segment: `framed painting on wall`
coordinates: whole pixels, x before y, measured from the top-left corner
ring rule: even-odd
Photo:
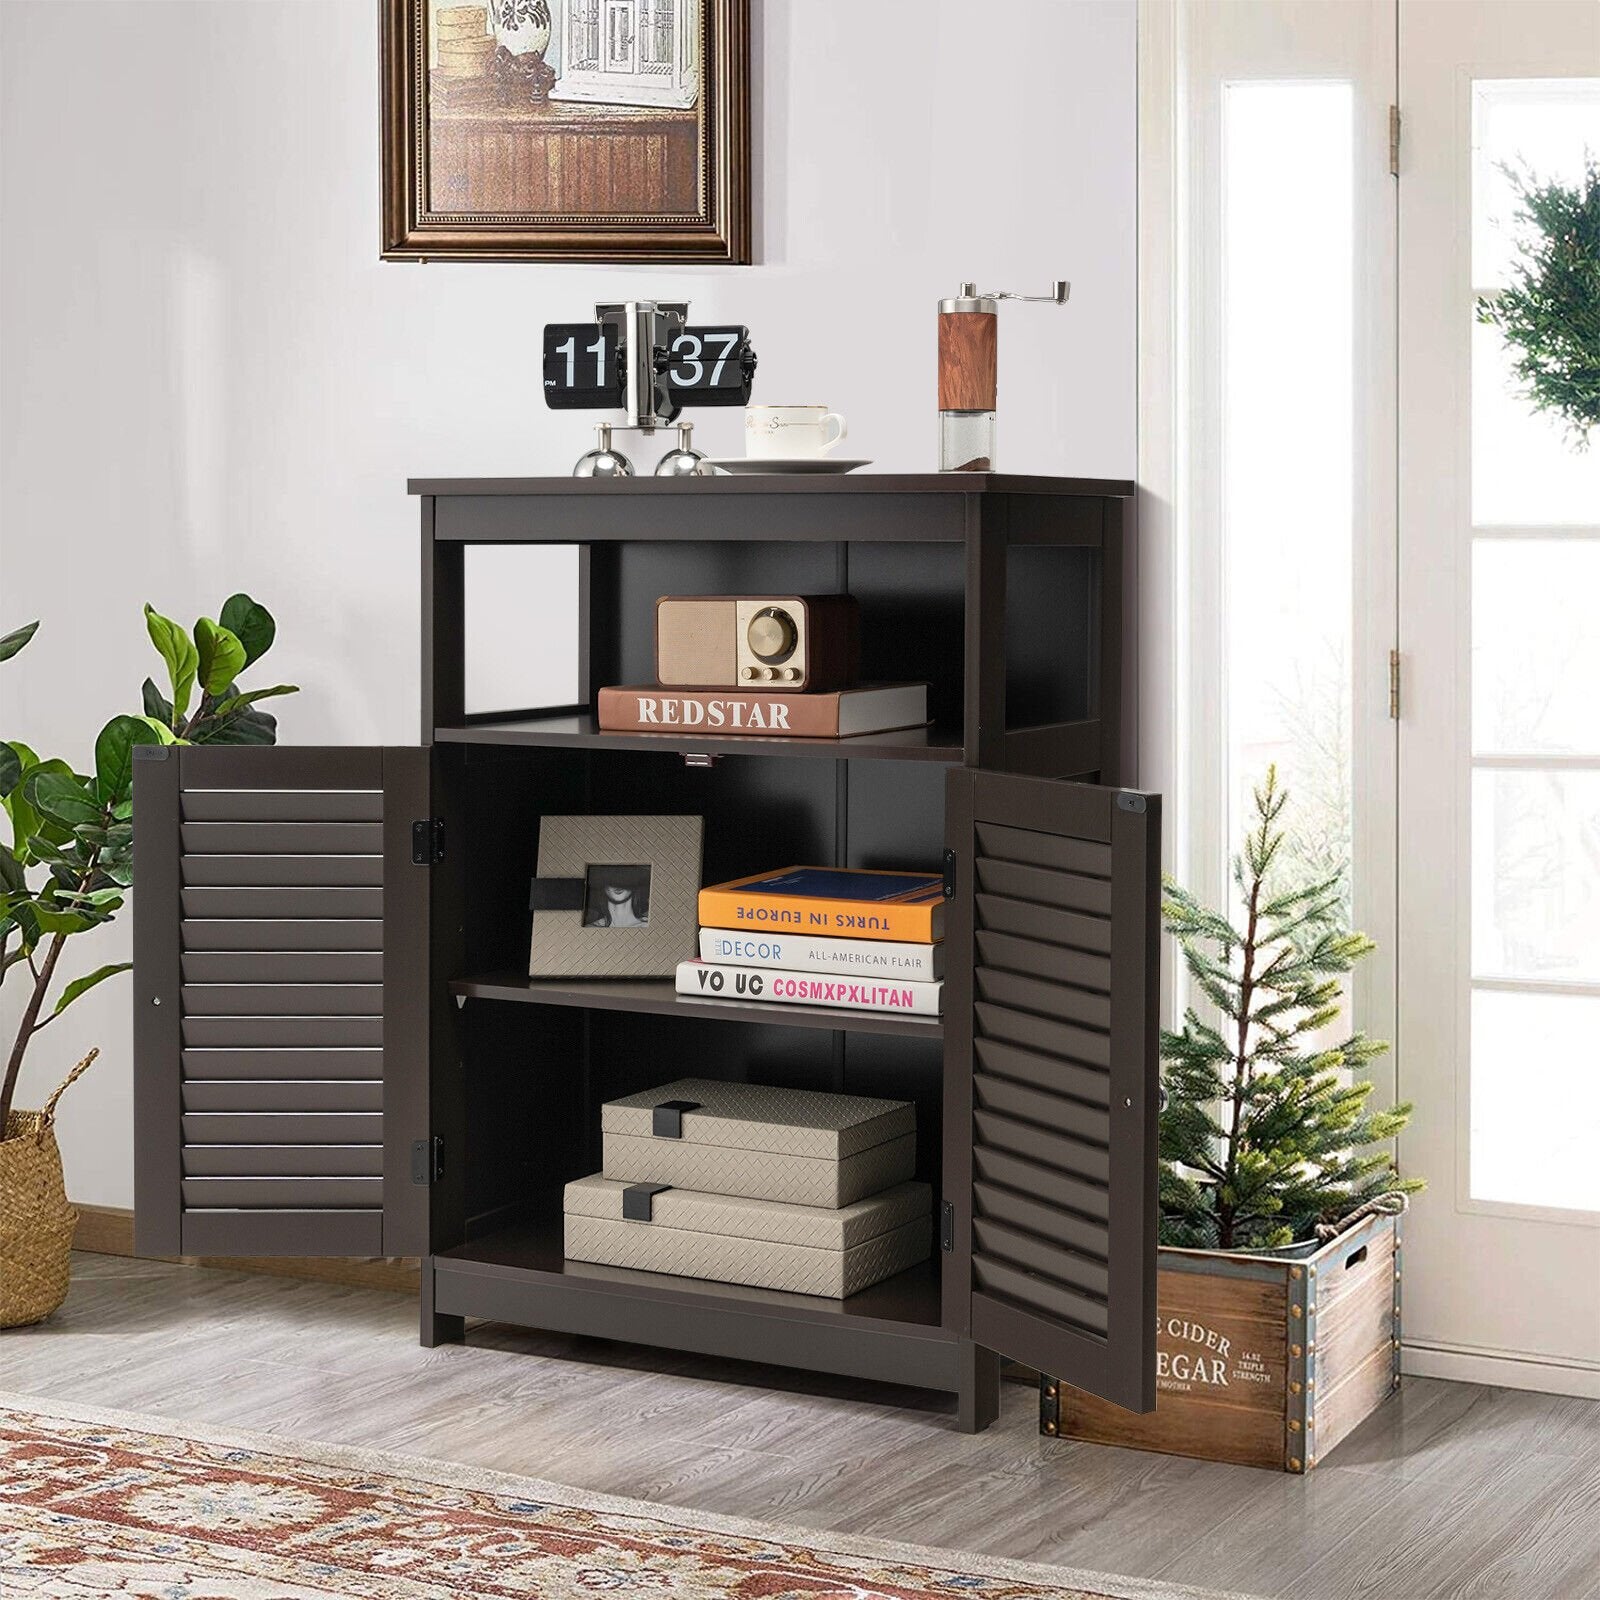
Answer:
[[[382,256],[390,260],[503,260],[667,263],[750,262],[749,0],[382,0]]]

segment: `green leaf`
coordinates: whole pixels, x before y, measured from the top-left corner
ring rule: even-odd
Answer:
[[[41,936],[54,933],[75,934],[95,925],[97,918],[72,911],[67,911],[34,899],[16,908],[17,919],[32,943],[36,943]]]
[[[126,962],[105,965],[86,975],[74,980],[64,988],[51,1015],[58,1015],[77,999],[100,983],[122,972],[131,970],[132,962]]]
[[[161,722],[170,728],[173,717],[173,709],[171,704],[161,693],[153,679],[147,677],[142,686],[142,707],[145,715]]]
[[[16,655],[33,637],[39,626],[39,622],[35,621],[12,632],[0,637],[0,661],[5,661]]]
[[[245,594],[239,593],[230,597],[223,606],[220,617],[221,624],[238,639],[245,651],[244,665],[248,666],[266,653],[275,640],[275,622],[270,612]]]
[[[208,618],[202,617],[196,621],[194,633],[198,660],[198,679],[204,693],[215,696],[225,691],[246,664],[246,654],[244,646],[232,631]]]
[[[0,798],[8,795],[14,790],[21,777],[23,769],[22,759],[11,745],[0,743]]]
[[[249,745],[270,746],[276,743],[276,720],[269,714],[249,707],[224,719],[216,720],[198,733],[196,742],[226,745]]]
[[[23,772],[20,781],[0,802],[13,820],[13,850],[23,862],[36,858],[29,853],[29,841],[36,835],[47,832],[59,842],[69,836],[67,831],[41,817],[27,797],[28,782],[37,774],[54,773],[69,777],[73,775],[67,762],[57,759],[41,763],[27,746],[14,742],[11,747],[23,760]]]
[[[133,750],[135,746],[160,742],[160,734],[146,718],[123,715],[114,718],[101,730],[95,745],[96,791],[102,808],[113,808],[131,797],[133,769]]]
[[[24,792],[29,803],[41,814],[72,827],[84,824],[99,824],[104,810],[85,783],[75,775],[43,770],[37,770],[24,781]]]
[[[137,718],[148,727],[154,737],[150,742],[171,746],[181,742],[170,727],[165,722],[153,717]]]
[[[299,692],[299,686],[280,684],[274,686],[232,696],[220,702],[215,708],[214,715],[221,718],[243,709],[261,700]]]
[[[194,642],[182,627],[158,613],[147,603],[144,609],[149,636],[167,665],[172,688],[172,701],[174,720],[186,715],[199,667],[198,653]]]
[[[22,867],[11,850],[0,845],[0,887],[9,895],[23,895],[28,891]]]

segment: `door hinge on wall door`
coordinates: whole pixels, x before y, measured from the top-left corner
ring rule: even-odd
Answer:
[[[442,818],[415,819],[412,825],[412,862],[417,865],[431,866],[444,858],[444,823]]]
[[[430,1139],[413,1140],[411,1147],[411,1180],[413,1185],[430,1186],[443,1178],[443,1137],[435,1136]]]
[[[1391,104],[1388,109],[1388,161],[1389,171],[1392,176],[1398,177],[1401,130],[1401,114],[1397,105]]]
[[[1393,720],[1398,720],[1400,716],[1401,690],[1401,656],[1398,649],[1391,649],[1388,656],[1389,678],[1389,717]]]
[[[941,1209],[940,1247],[942,1251],[953,1251],[954,1245],[955,1221],[953,1203],[949,1201],[942,1201]]]

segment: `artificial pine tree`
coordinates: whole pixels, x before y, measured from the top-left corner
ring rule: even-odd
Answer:
[[[1274,868],[1286,835],[1275,825],[1288,800],[1270,766],[1264,784],[1253,791],[1256,817],[1232,869],[1242,908],[1242,929],[1169,881],[1163,897],[1163,920],[1179,941],[1189,975],[1221,1019],[1215,1027],[1189,1008],[1180,1033],[1162,1032],[1165,1102],[1161,1115],[1160,1240],[1174,1246],[1231,1250],[1272,1248],[1303,1240],[1378,1198],[1414,1192],[1421,1182],[1399,1179],[1387,1150],[1371,1148],[1393,1138],[1409,1120],[1409,1104],[1379,1114],[1365,1110],[1373,1085],[1355,1076],[1389,1046],[1358,1033],[1329,1046],[1315,1037],[1339,1018],[1340,980],[1375,946],[1364,935],[1339,928],[1342,891],[1339,876],[1300,885],[1282,883]]]

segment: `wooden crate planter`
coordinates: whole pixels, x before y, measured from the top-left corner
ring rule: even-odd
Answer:
[[[1400,1219],[1373,1217],[1365,1220],[1304,1259],[1162,1248],[1159,1253],[1157,1406],[1152,1414],[1136,1415],[1044,1376],[1039,1380],[1043,1434],[1302,1473],[1315,1465],[1400,1385]]]

